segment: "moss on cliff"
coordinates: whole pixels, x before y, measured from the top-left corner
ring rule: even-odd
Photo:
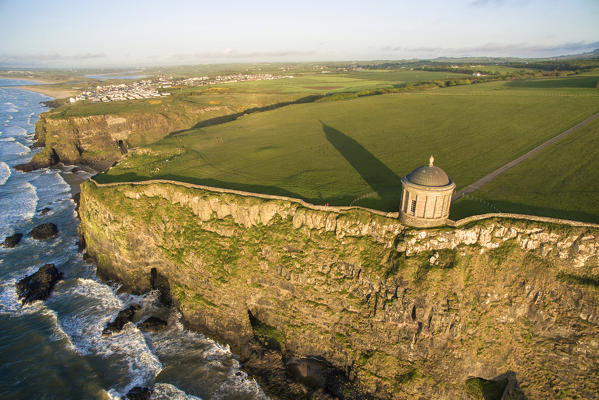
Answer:
[[[404,399],[420,396],[431,398],[464,398],[464,383],[470,375],[490,379],[512,370],[532,398],[566,389],[582,397],[597,390],[591,366],[598,360],[598,287],[570,276],[596,276],[599,233],[585,228],[556,229],[529,222],[505,223],[495,220],[480,222],[465,229],[403,230],[397,221],[363,211],[340,212],[306,208],[298,203],[159,184],[100,187],[88,182],[82,186],[81,227],[90,253],[98,258],[98,269],[139,289],[148,284],[149,266],[154,266],[167,276],[175,299],[188,323],[238,347],[255,337],[269,346],[297,356],[317,356],[348,372],[359,388],[379,398]],[[557,362],[564,364],[565,373],[546,366]]]

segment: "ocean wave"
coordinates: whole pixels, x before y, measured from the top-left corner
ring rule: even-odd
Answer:
[[[61,304],[69,304],[70,309],[76,309],[69,316],[59,316],[59,323],[64,331],[68,334],[78,353],[82,355],[94,354],[106,358],[116,356],[125,362],[128,370],[130,381],[124,387],[112,388],[113,392],[125,394],[135,386],[150,386],[156,375],[162,370],[162,365],[157,357],[150,351],[140,330],[134,325],[130,323],[126,324],[121,332],[106,337],[102,336],[102,332],[107,322],[111,321],[125,305],[107,285],[92,279],[77,278],[72,281],[70,287],[65,287],[61,294],[56,294]]]
[[[37,206],[38,199],[35,187],[28,182],[23,182],[13,185],[3,185],[3,194],[0,198],[0,237],[5,237],[12,234],[15,226],[23,225],[23,222],[28,222],[34,217]]]
[[[168,328],[161,332],[148,334],[151,345],[165,367],[165,376],[169,375],[167,371],[171,371],[174,365],[187,371],[184,379],[177,382],[178,387],[193,393],[209,393],[209,397],[215,399],[239,398],[250,399],[268,399],[258,384],[243,371],[239,362],[232,353],[228,345],[222,345],[201,334],[185,329],[181,321],[181,313],[172,311],[169,321]]]
[[[0,144],[0,157],[5,160],[9,156],[21,156],[30,153],[31,149],[29,147],[25,146],[17,141],[2,141]]]
[[[20,126],[16,125],[9,125],[7,126],[6,126],[4,131],[5,133],[4,137],[5,136],[16,136],[20,137],[25,136],[28,134],[26,129]],[[11,116],[9,116],[9,120],[12,119]]]
[[[16,271],[10,276],[0,283],[0,315],[18,316],[38,312],[44,308],[45,306],[43,301],[37,301],[23,305],[17,294],[16,287],[16,283],[23,278],[36,272],[40,267],[40,265],[33,265],[21,271]]]
[[[30,183],[36,187],[38,196],[40,203],[51,203],[55,204],[63,202],[66,207],[71,206],[70,201],[71,201],[70,188],[68,184],[56,170],[50,169],[45,169],[40,171],[38,175],[31,179]]]
[[[11,113],[15,113],[19,112],[19,109],[11,102],[5,102],[4,101],[3,106],[1,111]]]
[[[70,337],[62,328],[58,321],[58,316],[56,312],[45,307],[41,311],[41,313],[49,318],[53,323],[53,332],[51,338],[56,341],[63,341],[68,349],[76,353],[76,348],[72,341]]]
[[[154,390],[152,396],[152,400],[202,400],[201,398],[196,396],[190,395],[181,390],[175,386],[167,383],[158,383],[154,386]]]
[[[1,161],[0,162],[0,186],[5,184],[7,180],[8,180],[11,174],[9,166],[5,163]]]
[[[237,364],[235,368],[231,368],[227,374],[226,378],[213,395],[213,399],[217,400],[230,398],[232,394],[258,400],[269,400],[269,398],[255,380],[248,377],[247,373],[239,370],[239,364]]]

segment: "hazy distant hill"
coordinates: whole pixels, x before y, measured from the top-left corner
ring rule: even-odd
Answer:
[[[547,58],[550,60],[555,60],[560,59],[558,60],[571,59],[599,59],[599,48],[592,51],[588,52],[571,55],[567,55],[554,57],[552,58]]]
[[[553,57],[533,58],[505,57],[439,57],[429,60],[436,62],[450,62],[457,63],[470,62],[486,64],[491,63],[498,63],[521,62],[525,61],[528,62],[535,61],[533,62],[552,60],[560,60],[599,59],[599,48],[589,52],[569,55],[565,55]]]

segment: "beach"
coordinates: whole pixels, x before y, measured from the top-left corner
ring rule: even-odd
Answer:
[[[41,84],[43,85],[20,86],[19,88],[35,92],[59,99],[75,96],[80,92],[76,90],[63,87],[57,87],[50,84]]]

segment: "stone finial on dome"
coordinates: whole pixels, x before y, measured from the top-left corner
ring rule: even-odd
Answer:
[[[429,167],[433,167],[434,163],[434,157],[432,154],[429,159]]]

